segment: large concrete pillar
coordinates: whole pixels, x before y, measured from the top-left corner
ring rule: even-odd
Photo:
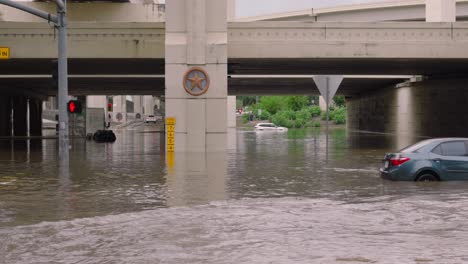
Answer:
[[[227,0],[227,20],[230,21],[234,21],[236,17],[236,0]]]
[[[154,113],[155,99],[152,97],[154,96],[144,96],[143,99],[143,106],[144,114],[145,116],[149,115],[153,115]]]
[[[29,131],[31,136],[42,136],[42,100],[36,99],[29,99],[29,125],[30,131]]]
[[[227,0],[172,0],[166,2],[166,49],[165,62],[166,94],[165,98],[166,108],[166,116],[176,118],[177,122],[175,128],[175,152],[186,152],[218,151],[226,149],[227,127]]]
[[[13,98],[13,126],[14,136],[28,136],[28,110],[27,112],[28,105],[28,101],[26,97],[22,96],[16,96],[14,97]]]
[[[9,136],[11,136],[12,127],[11,120],[11,97],[7,96],[3,96],[1,97],[0,98],[0,137]]]
[[[322,111],[326,111],[327,109],[327,105],[325,100],[323,96],[319,96],[319,106]]]
[[[426,22],[456,22],[456,0],[426,0]]]
[[[126,96],[114,96],[113,99],[113,120],[119,122],[126,122],[126,115],[127,111],[126,102]]]
[[[228,96],[227,110],[227,114],[228,128],[235,128],[236,126],[236,96]]]
[[[134,113],[136,114],[140,114],[140,116],[143,112],[143,96],[133,96],[134,108]]]
[[[87,96],[86,99],[86,103],[88,108],[102,108],[106,109],[107,103],[106,96],[104,95],[100,96]]]

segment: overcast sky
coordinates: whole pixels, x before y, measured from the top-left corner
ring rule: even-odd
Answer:
[[[239,17],[252,16],[259,15],[289,11],[299,10],[309,8],[314,8],[336,6],[340,5],[361,3],[372,2],[385,2],[385,0],[237,0],[236,16]]]

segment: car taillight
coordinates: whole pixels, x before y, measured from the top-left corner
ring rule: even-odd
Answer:
[[[393,166],[397,166],[401,165],[406,162],[410,160],[410,158],[405,157],[402,157],[398,158],[394,158],[390,159],[390,163],[391,162]]]

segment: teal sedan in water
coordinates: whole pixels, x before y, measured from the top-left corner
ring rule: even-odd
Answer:
[[[389,153],[385,155],[380,172],[382,178],[391,180],[412,181],[433,181],[456,180],[468,180],[468,138],[440,138],[436,139],[425,140],[410,146],[401,150],[396,153]]]

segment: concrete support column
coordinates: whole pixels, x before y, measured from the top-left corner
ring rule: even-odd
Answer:
[[[176,118],[177,122],[175,128],[175,152],[191,152],[220,151],[226,149],[227,133],[227,0],[172,0],[166,2],[166,75],[166,116]],[[184,84],[193,92],[206,91],[198,95],[191,94],[184,88]]]
[[[0,136],[2,137],[7,136],[11,136],[12,127],[11,120],[11,109],[12,111],[11,104],[11,97],[7,96],[3,96],[1,97],[0,98]]]
[[[152,97],[154,96],[144,96],[143,99],[143,103],[144,115],[153,115],[154,113],[155,99]]]
[[[107,103],[106,96],[87,96],[86,101],[87,107],[90,108],[102,108],[106,109]]]
[[[127,111],[126,102],[126,96],[114,96],[113,99],[113,105],[114,103],[113,110],[113,120],[117,121],[118,122],[126,122],[126,115]]]
[[[323,96],[319,96],[319,106],[322,111],[326,111],[327,110],[326,103],[326,102]]]
[[[228,128],[235,128],[236,126],[236,96],[228,96],[227,111]]]
[[[426,0],[426,22],[456,22],[456,0]]]
[[[234,21],[236,17],[236,0],[227,0],[227,20],[230,21]]]
[[[26,97],[22,96],[17,96],[13,97],[13,126],[14,136],[27,136],[28,134],[28,115],[27,111],[28,105],[28,101]]]
[[[36,99],[29,99],[29,118],[30,126],[29,124],[30,130],[30,136],[42,136],[42,100]]]
[[[143,96],[133,96],[134,108],[134,113],[137,114],[137,113],[142,114],[143,112]]]

